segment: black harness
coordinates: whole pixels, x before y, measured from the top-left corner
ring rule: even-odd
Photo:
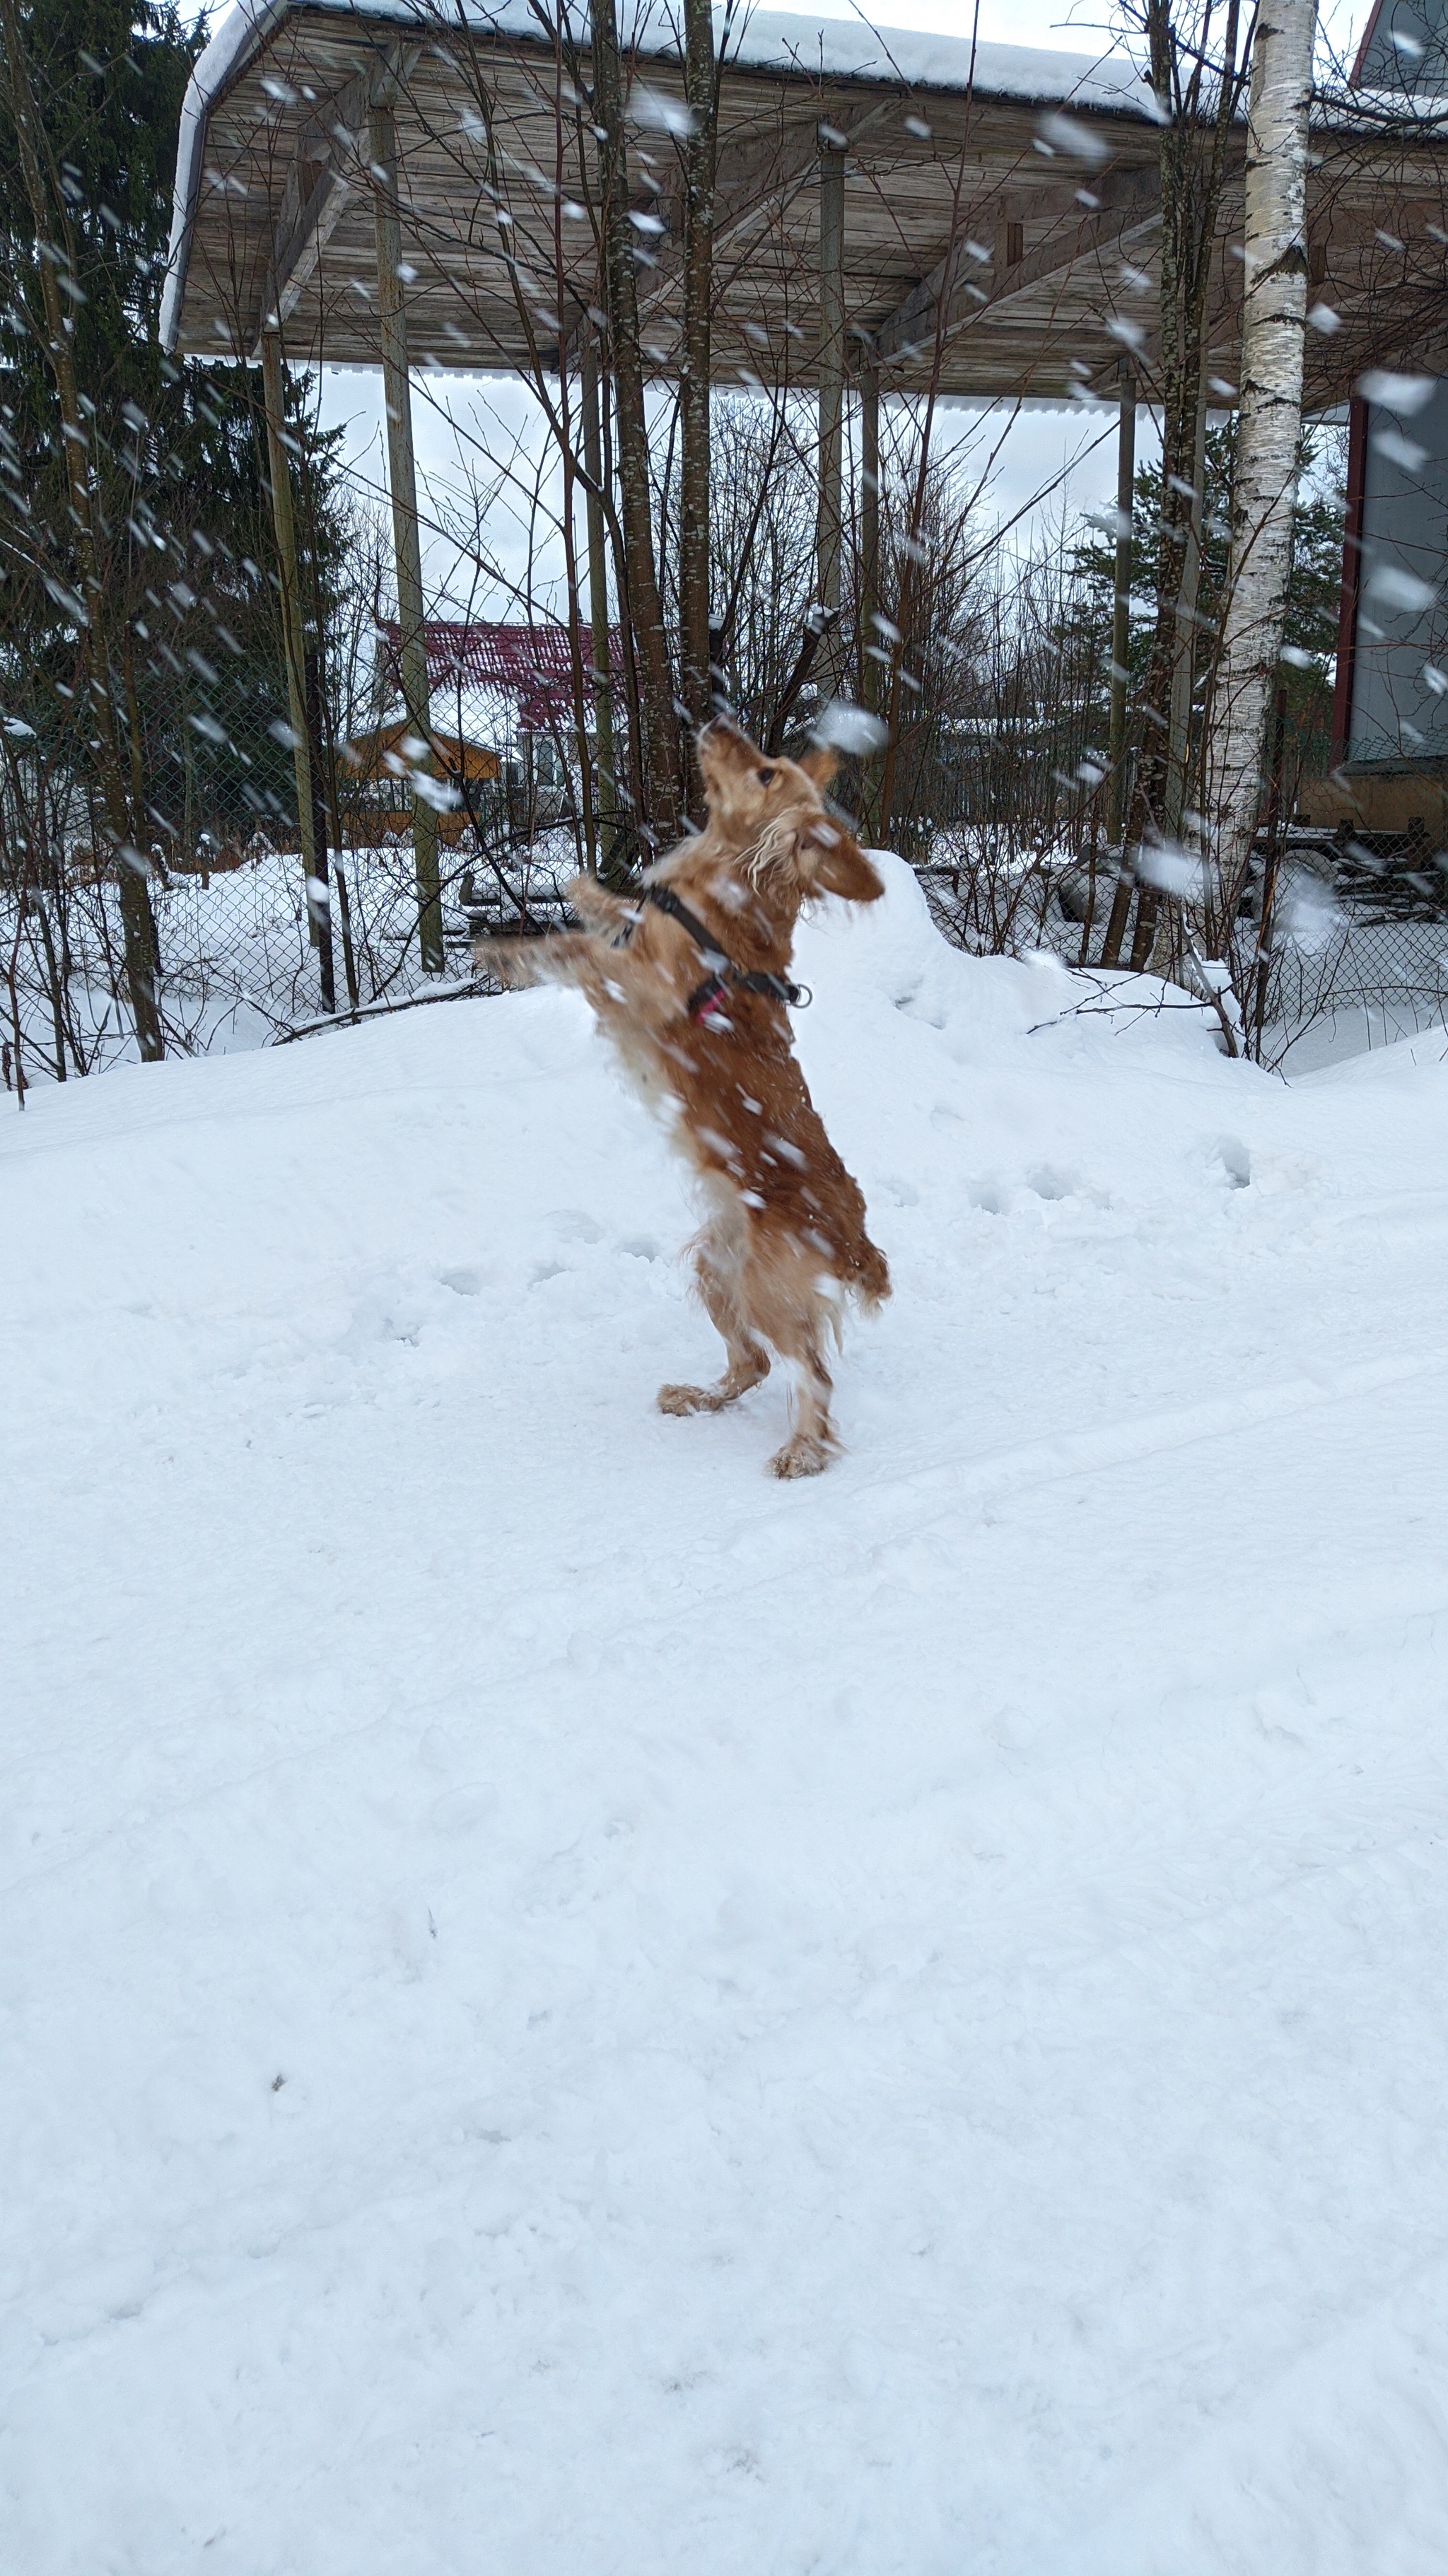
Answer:
[[[738,968],[696,915],[666,886],[643,887],[640,899],[674,919],[695,944],[709,973],[688,999],[687,1009],[690,1019],[705,1019],[725,1001],[730,987],[758,994],[790,1007],[805,1007],[811,998],[809,990],[771,972]]]

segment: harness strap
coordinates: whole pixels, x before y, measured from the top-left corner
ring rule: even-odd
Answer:
[[[687,1006],[690,1017],[698,1018],[725,998],[728,985],[771,998],[793,1008],[806,1005],[810,997],[807,990],[784,977],[762,970],[739,969],[694,912],[665,886],[647,886],[641,890],[641,899],[675,920],[693,941],[710,973],[691,997]]]

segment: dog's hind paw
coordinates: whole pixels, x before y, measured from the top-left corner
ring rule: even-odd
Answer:
[[[833,1452],[831,1443],[810,1434],[796,1433],[769,1461],[770,1472],[780,1479],[792,1479],[813,1476],[822,1473],[830,1463]]]
[[[658,1410],[666,1415],[683,1416],[703,1411],[716,1411],[726,1401],[716,1391],[694,1385],[682,1384],[667,1384],[659,1389],[656,1401]]]

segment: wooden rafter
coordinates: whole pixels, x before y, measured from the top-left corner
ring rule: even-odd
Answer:
[[[298,305],[343,214],[348,193],[357,183],[357,160],[365,141],[369,110],[388,91],[406,79],[420,48],[389,48],[376,64],[356,73],[326,107],[303,127],[284,180],[261,323],[263,329],[282,327]]]
[[[944,307],[944,337],[950,340],[972,324],[1000,318],[1013,304],[1020,305],[1080,267],[1151,233],[1160,222],[1159,191],[1154,168],[1110,172],[1099,183],[1076,190],[1070,202],[1076,225],[1070,237],[1057,233],[1010,265],[981,260],[979,249],[966,238],[958,238],[872,335],[877,363],[885,367],[916,358],[936,340]],[[983,266],[994,270],[989,286],[979,283]]]

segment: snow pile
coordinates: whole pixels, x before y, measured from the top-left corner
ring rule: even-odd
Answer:
[[[715,1366],[675,1255],[692,1221],[680,1173],[567,994],[464,1003],[275,1052],[169,1065],[42,1093],[1,1123],[7,1337],[3,2018],[4,2315],[0,2562],[35,2576],[457,2576],[466,2569],[643,2576],[1146,2576],[1437,2569],[1448,2544],[1443,1653],[1448,1406],[1439,1330],[1448,1104],[1442,1033],[1289,1088],[1218,1057],[1200,1020],[1062,1017],[1082,991],[1057,963],[974,962],[944,949],[897,864],[886,905],[806,933],[801,1055],[898,1284],[841,1369],[842,1463],[816,1484],[770,1483],[784,1400],[775,1382],[719,1420],[654,1416],[656,1383]]]

